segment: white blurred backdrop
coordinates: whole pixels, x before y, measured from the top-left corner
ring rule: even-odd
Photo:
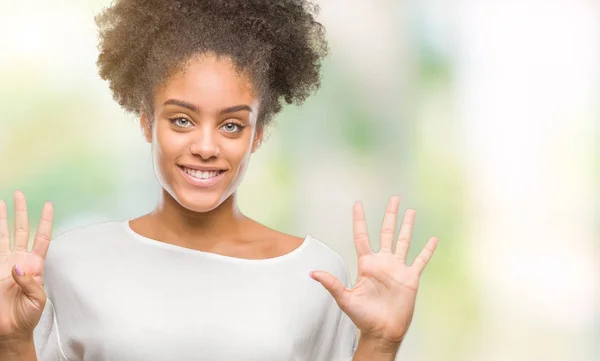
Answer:
[[[354,200],[363,200],[375,249],[379,248],[377,236],[388,196],[399,193],[403,199],[402,208],[416,208],[417,220],[411,253],[414,257],[431,234],[440,237],[440,245],[424,276],[413,323],[397,360],[434,361],[493,361],[497,360],[600,361],[600,193],[600,2],[593,0],[514,1],[442,0],[400,1],[322,0],[319,18],[326,27],[332,51],[324,67],[322,88],[301,108],[290,107],[279,116],[264,146],[256,153],[240,193],[242,210],[260,221],[286,232],[317,237],[340,253],[356,278],[356,257],[352,242],[351,210]],[[56,204],[56,234],[85,224],[135,217],[151,210],[159,193],[146,145],[134,118],[121,111],[95,69],[97,38],[93,16],[110,2],[106,0],[0,1],[0,198],[11,201],[13,189],[21,189],[27,194],[33,227],[46,198]]]

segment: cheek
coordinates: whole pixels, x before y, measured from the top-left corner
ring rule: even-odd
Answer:
[[[158,128],[153,137],[152,148],[152,155],[155,172],[163,184],[170,182],[174,171],[174,163],[176,159],[181,157],[187,146],[186,137],[171,131]]]
[[[232,185],[235,189],[241,183],[245,175],[248,168],[252,153],[250,147],[242,149],[245,151],[239,153],[238,157],[236,158],[235,171],[233,174]]]
[[[252,153],[252,145],[251,138],[248,136],[242,139],[238,139],[234,141],[230,141],[227,145],[224,145],[223,148],[225,150],[224,154],[229,162],[234,163],[239,166],[242,166],[247,163],[249,158]]]
[[[181,134],[176,133],[168,130],[169,129],[159,129],[154,133],[153,141],[154,155],[163,158],[169,159],[176,156],[182,153],[186,149],[187,143],[186,137]]]

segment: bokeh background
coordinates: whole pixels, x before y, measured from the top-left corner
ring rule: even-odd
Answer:
[[[262,149],[255,154],[239,196],[245,213],[284,232],[317,237],[341,254],[356,279],[356,257],[352,240],[352,202],[363,200],[375,249],[379,248],[377,235],[388,197],[394,193],[403,196],[402,209],[417,209],[412,258],[432,234],[440,238],[439,247],[423,278],[413,323],[397,360],[432,361],[487,361],[504,360],[585,361],[600,360],[600,126],[600,2],[595,0],[551,0],[489,1],[473,0],[322,0],[320,18],[327,29],[332,51],[324,67],[322,89],[300,108],[290,107],[281,114]],[[12,205],[12,191],[19,188],[27,194],[32,226],[36,226],[44,200],[53,200],[56,210],[55,235],[86,224],[137,217],[153,209],[159,189],[151,166],[149,149],[134,118],[121,111],[96,71],[97,41],[93,16],[110,2],[106,0],[0,0],[0,197]]]

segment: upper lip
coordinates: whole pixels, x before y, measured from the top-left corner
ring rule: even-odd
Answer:
[[[191,165],[184,164],[180,164],[179,166],[185,168],[187,168],[200,171],[225,171],[225,169],[223,168],[211,166]]]

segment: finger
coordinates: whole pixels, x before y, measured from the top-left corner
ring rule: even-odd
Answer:
[[[44,290],[42,286],[36,282],[32,276],[27,274],[24,274],[17,264],[12,269],[12,275],[15,281],[21,288],[23,292],[31,301],[38,310],[43,310],[45,305],[46,299],[46,295]]]
[[[407,209],[405,212],[396,244],[395,255],[401,259],[406,260],[407,255],[411,240],[415,217],[415,211],[412,209]]]
[[[353,228],[354,240],[357,253],[358,257],[368,254],[372,252],[369,241],[366,219],[364,214],[364,210],[361,202],[355,202],[353,209]]]
[[[27,210],[26,200],[24,194],[20,191],[14,191],[15,217],[15,223],[14,250],[28,251],[27,249],[29,238],[29,228]]]
[[[10,234],[8,224],[8,219],[7,214],[6,203],[2,200],[0,200],[0,255],[4,255],[9,253],[11,249],[10,240]]]
[[[389,201],[385,213],[380,235],[380,251],[392,253],[393,242],[396,230],[396,222],[400,200],[400,197],[396,196],[392,196]]]
[[[323,286],[333,297],[340,308],[343,309],[345,304],[344,299],[347,291],[348,291],[344,284],[338,279],[333,275],[327,272],[323,271],[315,271],[311,273],[311,277],[323,285]]]
[[[413,268],[417,271],[419,275],[421,274],[431,258],[436,248],[439,239],[435,237],[431,237],[427,243],[424,248],[419,254],[410,267]]]
[[[35,238],[32,252],[37,255],[44,259],[45,259],[49,246],[51,239],[52,232],[53,212],[53,206],[51,202],[46,202],[43,208],[39,226],[38,227]]]

